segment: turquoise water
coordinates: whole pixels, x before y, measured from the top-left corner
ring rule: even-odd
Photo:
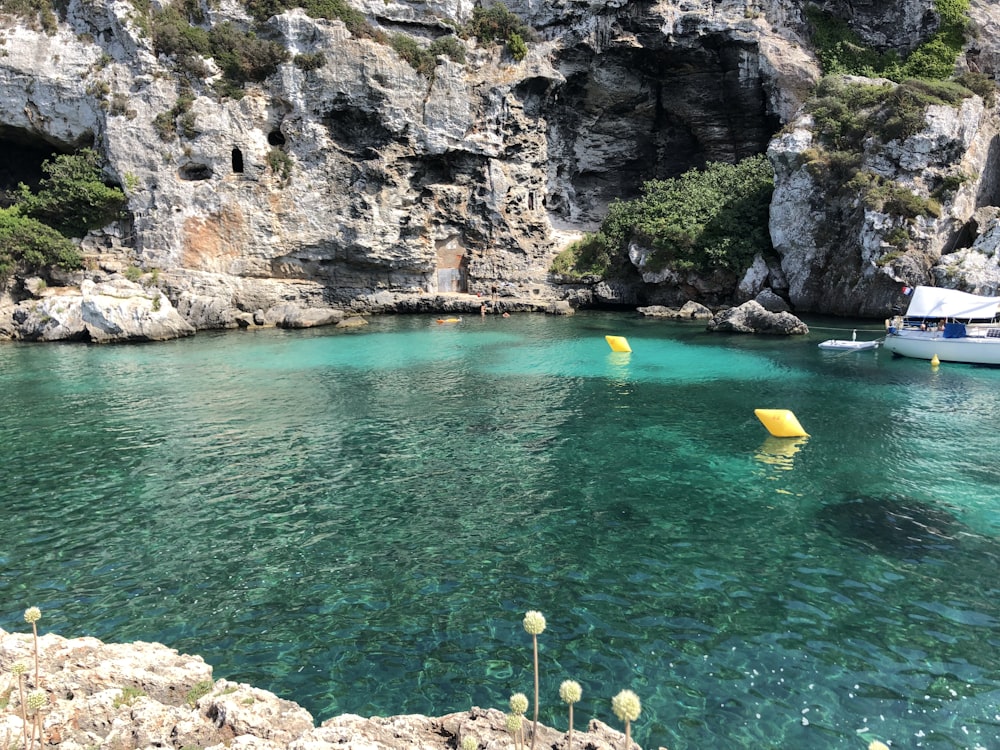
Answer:
[[[566,727],[557,685],[569,677],[584,686],[576,727],[595,717],[620,728],[610,709],[611,696],[630,687],[644,702],[632,734],[647,748],[858,748],[877,738],[910,748],[1000,747],[1000,613],[996,572],[1000,559],[1000,370],[896,359],[880,351],[829,353],[815,344],[846,333],[816,330],[807,339],[710,335],[699,325],[644,320],[625,314],[581,313],[573,317],[468,318],[458,326],[440,326],[425,316],[380,318],[361,333],[267,331],[217,334],[146,346],[8,345],[0,347],[0,491],[4,512],[0,549],[0,628],[24,631],[23,608],[40,606],[42,630],[114,641],[153,640],[206,658],[220,675],[262,687],[305,705],[319,721],[337,714],[442,714],[476,705],[505,709],[511,692],[531,693],[531,643],[520,622],[527,609],[542,610],[549,624],[540,638],[543,722]],[[752,413],[757,407],[792,409],[811,437],[771,439]],[[627,335],[634,353],[612,354],[603,336]]]

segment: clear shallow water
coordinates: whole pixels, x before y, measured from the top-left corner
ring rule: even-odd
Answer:
[[[584,686],[576,728],[594,716],[615,726],[609,699],[623,687],[636,690],[644,704],[633,734],[645,747],[856,748],[877,737],[911,748],[1000,747],[1000,612],[996,571],[1000,560],[1000,371],[893,359],[883,352],[823,353],[815,344],[846,333],[820,330],[797,339],[708,335],[702,327],[588,312],[572,317],[468,318],[459,326],[439,326],[425,316],[378,319],[362,333],[268,331],[211,335],[150,346],[12,345],[0,347],[0,501],[5,512],[0,547],[0,628],[22,631],[24,607],[41,606],[43,630],[115,641],[154,640],[206,657],[217,675],[251,683],[303,704],[319,721],[340,713],[438,715],[479,705],[505,709],[511,692],[531,692],[530,638],[520,625],[525,610],[541,609],[549,623],[541,639],[542,721],[565,727],[557,685],[570,677]],[[752,413],[756,407],[792,409],[812,436],[797,440],[771,439]],[[610,353],[604,334],[627,335],[633,354]]]

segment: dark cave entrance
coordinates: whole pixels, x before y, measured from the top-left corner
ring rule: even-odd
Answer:
[[[58,147],[20,130],[0,127],[0,207],[7,208],[13,203],[19,183],[23,183],[33,190],[37,189],[39,184],[45,175],[42,169],[43,162],[61,154],[73,153],[73,148]]]
[[[526,110],[530,101],[550,123],[551,156],[565,185],[553,184],[545,201],[549,209],[576,224],[602,221],[611,200],[636,198],[644,182],[675,177],[713,161],[733,163],[765,151],[772,136],[782,126],[778,116],[770,112],[756,44],[716,34],[689,46],[663,46],[667,40],[649,40],[650,46],[613,48],[596,55],[585,43],[564,51],[557,65],[567,80],[538,105],[537,91],[527,88],[522,92]]]

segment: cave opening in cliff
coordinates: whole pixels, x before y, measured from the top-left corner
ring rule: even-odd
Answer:
[[[286,140],[283,134],[277,130],[268,132],[267,141],[270,146],[277,147],[285,145]]]
[[[61,154],[73,153],[73,148],[61,148],[18,129],[0,127],[0,185],[0,207],[8,207],[13,203],[19,183],[23,183],[33,190],[37,189],[40,182],[45,176],[42,167],[43,162]]]
[[[233,148],[231,156],[232,166],[233,173],[242,174],[244,171],[244,164],[242,152],[239,148]]]
[[[566,80],[547,100],[544,114],[549,124],[550,157],[563,165],[568,186],[552,185],[550,209],[582,223],[601,221],[613,199],[634,199],[648,180],[674,178],[693,168],[701,168],[710,162],[734,163],[765,151],[771,138],[781,125],[780,118],[771,112],[760,64],[760,54],[755,44],[723,35],[710,35],[687,47],[661,40],[649,40],[650,46],[611,48],[598,53],[585,44],[565,50],[557,63]],[[560,200],[559,193],[572,197]]]

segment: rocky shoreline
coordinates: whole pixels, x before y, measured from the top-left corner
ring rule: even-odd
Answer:
[[[516,747],[502,710],[476,707],[438,717],[407,715],[368,718],[347,714],[317,723],[308,711],[296,703],[250,685],[213,678],[212,667],[199,656],[186,655],[158,643],[111,644],[91,637],[66,638],[52,633],[38,636],[38,685],[35,680],[33,635],[0,631],[0,740],[5,748],[23,747],[22,712],[32,724],[35,716],[24,696],[41,689],[46,701],[38,711],[42,739],[35,735],[34,746],[42,750],[144,750],[158,748],[213,750],[405,750],[454,750],[474,740],[482,750],[504,750]],[[625,750],[625,735],[594,718],[585,729],[578,727],[573,735],[573,747],[589,750]],[[568,750],[566,733],[539,724],[536,747]]]
[[[67,278],[63,286],[50,286],[38,277],[15,279],[17,288],[0,294],[0,341],[131,343],[169,340],[189,336],[201,330],[249,329],[273,327],[297,329],[323,326],[350,329],[366,326],[369,315],[390,314],[470,315],[531,312],[570,316],[579,308],[595,306],[593,298],[581,297],[561,301],[542,294],[531,297],[504,295],[489,299],[477,294],[455,293],[405,294],[381,291],[345,307],[330,306],[319,299],[307,305],[282,294],[255,298],[253,307],[223,301],[222,297],[202,297],[187,287],[182,291],[152,273],[132,279],[117,271]],[[783,299],[766,290],[740,306],[715,310],[689,300],[680,307],[652,306],[635,308],[636,313],[645,317],[706,322],[709,331],[737,333],[767,333],[788,335],[808,333],[808,328],[790,312]]]

